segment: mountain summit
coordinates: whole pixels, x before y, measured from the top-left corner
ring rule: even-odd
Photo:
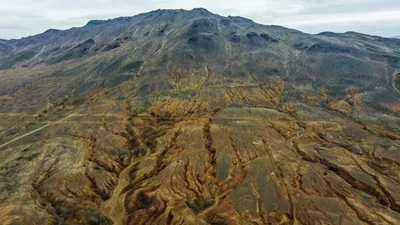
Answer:
[[[273,224],[400,224],[400,40],[349,32],[342,34],[328,32],[312,35],[279,26],[265,26],[241,17],[224,17],[202,9],[192,10],[158,10],[130,17],[90,21],[83,27],[60,30],[51,29],[41,34],[16,40],[0,40],[0,215],[3,224]]]

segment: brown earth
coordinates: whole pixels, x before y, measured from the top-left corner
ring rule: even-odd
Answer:
[[[310,35],[280,27],[259,25],[240,17],[220,17],[200,8],[190,11],[172,10],[160,11],[107,21],[91,21],[87,26],[66,31],[51,30],[43,34],[19,40],[0,41],[1,64],[0,79],[0,224],[209,224],[400,224],[400,131],[398,81],[400,41],[353,33]]]

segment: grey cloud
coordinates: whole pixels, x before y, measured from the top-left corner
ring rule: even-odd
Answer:
[[[318,33],[324,31],[344,32],[349,31],[354,31],[385,36],[394,36],[400,34],[400,5],[397,0],[282,0],[278,1],[274,0],[224,0],[220,1],[210,0],[149,0],[145,1],[131,0],[71,0],[67,1],[55,0],[32,1],[28,0],[0,0],[1,7],[0,12],[0,38],[18,38],[39,33],[51,28],[60,29],[66,29],[73,27],[82,26],[92,19],[108,19],[121,16],[129,16],[148,11],[161,8],[174,9],[191,9],[197,7],[203,7],[215,13],[226,16],[231,15],[237,15],[249,18],[259,23],[282,25],[309,33]]]

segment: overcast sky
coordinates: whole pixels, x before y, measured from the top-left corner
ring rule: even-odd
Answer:
[[[389,37],[400,35],[400,0],[218,0],[123,0],[0,0],[0,38],[6,39],[17,38],[41,33],[50,28],[61,29],[66,29],[85,25],[91,19],[108,19],[121,16],[129,16],[157,9],[190,9],[202,6],[210,11],[224,16],[235,15],[249,18],[258,23],[280,25],[300,30],[309,33],[318,33],[324,31],[331,31],[338,32],[353,31]]]

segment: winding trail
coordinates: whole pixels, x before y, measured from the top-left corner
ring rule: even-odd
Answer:
[[[72,114],[59,120],[54,122],[50,122],[45,125],[42,126],[36,129],[25,134],[15,138],[1,145],[0,144],[0,149],[6,146],[23,138],[30,135],[35,133],[51,125],[52,124],[63,121],[64,120],[68,119],[74,116],[76,116],[76,114]]]
[[[396,70],[395,70],[392,75],[392,87],[394,91],[396,91],[400,96],[400,91],[396,86],[396,80],[399,75],[400,75],[400,71]]]
[[[133,158],[130,165],[129,165],[124,169],[120,173],[117,185],[112,192],[110,198],[101,204],[101,208],[104,213],[112,220],[114,225],[122,225],[124,224],[120,221],[123,221],[126,214],[125,206],[124,202],[125,196],[127,194],[122,194],[123,191],[126,186],[128,186],[132,179],[131,178],[129,174],[131,169],[135,166],[136,162]]]

